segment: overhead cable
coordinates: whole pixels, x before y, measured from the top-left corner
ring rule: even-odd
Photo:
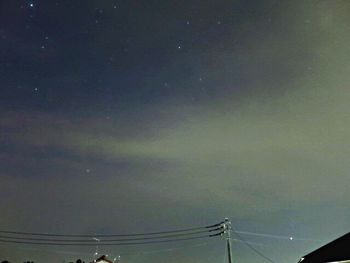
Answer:
[[[232,229],[234,233],[238,236],[239,240],[240,240],[249,248],[258,255],[271,263],[275,263],[275,261],[270,258],[257,249],[251,244],[245,240],[242,236],[233,229]]]
[[[287,236],[272,234],[264,233],[260,233],[245,231],[235,231],[235,233],[238,233],[242,235],[254,236],[263,238],[280,239],[288,240],[305,241],[322,241],[320,240],[308,238],[303,238],[291,236]]]
[[[149,244],[162,243],[175,242],[180,241],[184,241],[198,239],[210,238],[214,237],[219,236],[223,233],[221,231],[220,233],[214,234],[197,236],[184,238],[180,238],[161,240],[154,240],[142,242],[121,242],[115,243],[111,242],[86,243],[72,243],[66,242],[68,243],[58,242],[41,242],[33,241],[17,240],[1,239],[0,237],[0,242],[4,243],[23,244],[35,245],[58,246],[97,246],[95,245],[102,246],[116,246],[137,245]]]
[[[29,241],[62,242],[78,242],[89,243],[93,242],[94,244],[99,245],[101,241],[102,242],[119,242],[132,241],[153,240],[158,239],[173,238],[191,236],[200,234],[204,233],[217,232],[223,229],[221,228],[214,228],[216,229],[198,231],[181,233],[168,235],[159,236],[141,237],[134,238],[112,239],[95,239],[97,238],[89,239],[75,239],[59,238],[61,239],[53,238],[48,238],[26,237],[22,237],[6,235],[0,235],[0,239],[21,240]]]
[[[219,227],[224,222],[219,222],[219,223],[207,226],[205,226],[189,228],[174,230],[165,231],[153,232],[140,233],[124,234],[89,234],[85,235],[81,234],[68,234],[48,233],[28,232],[14,231],[4,230],[0,230],[0,233],[5,234],[17,235],[34,236],[38,236],[59,237],[88,237],[92,238],[105,237],[122,237],[141,236],[158,235],[176,233],[186,232],[190,232],[198,230],[203,230],[205,229],[210,231],[211,229]]]

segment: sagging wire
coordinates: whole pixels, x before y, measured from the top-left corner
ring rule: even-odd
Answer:
[[[265,238],[277,239],[286,240],[304,241],[323,241],[321,240],[314,239],[308,238],[302,238],[291,236],[287,236],[279,235],[264,233],[260,233],[245,231],[235,231],[235,233],[238,233],[242,235],[247,235],[260,237]]]
[[[276,263],[276,262],[254,247],[251,243],[247,241],[238,233],[232,228],[233,233],[235,233],[239,239],[241,241],[249,248],[258,255],[271,263]]]
[[[5,234],[19,235],[30,236],[38,236],[59,237],[85,237],[89,238],[108,237],[121,237],[142,236],[159,235],[175,233],[188,232],[192,232],[198,230],[205,230],[203,229],[209,230],[214,228],[218,228],[223,223],[221,222],[219,223],[207,226],[196,227],[174,230],[163,231],[155,232],[138,233],[126,234],[89,234],[85,235],[81,234],[68,234],[48,233],[28,232],[14,231],[4,230],[0,230],[0,233]]]
[[[192,240],[197,239],[202,239],[215,237],[221,235],[221,232],[216,234],[198,236],[185,238],[168,239],[162,240],[156,240],[141,242],[123,242],[115,243],[111,242],[107,244],[105,239],[103,243],[98,243],[98,246],[117,246],[138,245],[148,244],[163,243]],[[59,242],[42,242],[19,240],[0,239],[0,242],[4,243],[23,244],[40,245],[67,246],[96,246],[96,243],[72,243],[70,242],[66,243],[62,243],[65,241]]]

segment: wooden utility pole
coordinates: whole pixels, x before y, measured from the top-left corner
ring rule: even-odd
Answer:
[[[228,263],[232,263],[232,256],[231,239],[231,229],[232,231],[231,225],[231,221],[227,218],[226,217],[223,223],[224,234],[226,239],[227,247],[228,259]]]

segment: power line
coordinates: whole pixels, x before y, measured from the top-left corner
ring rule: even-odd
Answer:
[[[260,256],[266,260],[272,263],[276,263],[276,262],[267,256],[262,253],[262,252],[257,249],[243,238],[242,236],[233,229],[232,229],[233,231],[243,243],[258,255]]]
[[[159,236],[144,237],[136,238],[111,239],[90,240],[88,239],[62,239],[42,238],[24,237],[12,236],[4,235],[0,235],[0,239],[20,240],[31,241],[39,241],[60,242],[78,242],[89,243],[93,242],[94,244],[99,245],[101,241],[104,242],[115,242],[136,241],[149,240],[160,239],[178,237],[191,236],[204,233],[217,232],[223,229],[221,227],[213,229],[198,231],[191,232]]]
[[[49,242],[40,242],[24,241],[12,240],[4,239],[0,239],[0,242],[4,243],[25,244],[33,245],[64,246],[97,246],[95,245],[102,246],[116,246],[137,245],[149,244],[162,243],[166,243],[171,242],[184,241],[198,239],[210,238],[214,237],[219,236],[223,233],[222,232],[215,234],[198,236],[185,238],[169,239],[165,240],[161,240],[142,242],[134,242],[112,243],[71,243]]]
[[[89,234],[85,235],[75,234],[66,234],[48,233],[28,232],[12,231],[4,230],[0,230],[0,233],[7,234],[19,235],[38,236],[62,237],[88,237],[92,238],[105,237],[124,237],[139,236],[158,235],[174,233],[188,232],[197,230],[210,229],[221,226],[223,222],[219,222],[219,223],[207,226],[188,228],[176,230],[163,231],[155,232],[137,233],[127,234]]]
[[[245,231],[234,231],[242,235],[247,235],[259,237],[265,238],[278,239],[290,240],[301,241],[322,241],[320,240],[308,238],[303,238],[291,236],[278,235],[274,234],[264,233],[260,233]]]
[[[253,245],[262,246],[266,246],[264,244],[255,242],[247,241],[245,242]],[[240,239],[231,238],[232,241],[240,243],[245,243]]]

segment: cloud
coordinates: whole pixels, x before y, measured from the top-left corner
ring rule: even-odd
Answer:
[[[209,104],[178,107],[179,102],[167,107],[166,113],[156,115],[166,106],[162,104],[134,115],[131,119],[117,118],[110,122],[97,118],[70,118],[37,113],[13,113],[3,119],[2,124],[9,132],[8,137],[16,144],[22,144],[49,152],[62,150],[61,159],[64,163],[73,155],[76,159],[70,167],[84,170],[81,164],[93,160],[107,160],[111,162],[126,162],[129,166],[142,167],[149,166],[149,175],[135,177],[134,185],[146,193],[167,196],[176,201],[199,204],[202,199],[228,202],[234,198],[239,206],[268,208],[273,206],[277,209],[291,200],[299,202],[321,202],[325,199],[341,201],[346,195],[346,180],[349,167],[345,158],[349,155],[348,122],[350,114],[348,107],[349,96],[347,89],[349,64],[343,64],[347,52],[339,52],[332,47],[347,43],[346,28],[340,24],[342,16],[334,17],[331,12],[325,17],[318,10],[309,17],[312,24],[296,22],[289,27],[302,33],[301,38],[292,42],[301,44],[302,48],[296,47],[295,51],[309,52],[313,60],[293,82],[287,84],[284,93],[265,93],[270,82],[263,80],[260,89],[256,89],[256,94],[243,96],[240,102],[235,101],[234,94]],[[285,58],[291,69],[299,68],[301,59],[292,54],[290,60],[286,51],[292,49],[283,39],[266,37],[263,41],[250,46],[246,54],[255,61],[262,59],[268,64],[280,63],[280,58]],[[311,29],[315,31],[314,35],[306,35]],[[311,27],[303,32],[300,28],[304,26]],[[177,186],[170,189],[167,185]],[[227,64],[227,59],[220,58]],[[320,10],[326,10],[325,5]]]

